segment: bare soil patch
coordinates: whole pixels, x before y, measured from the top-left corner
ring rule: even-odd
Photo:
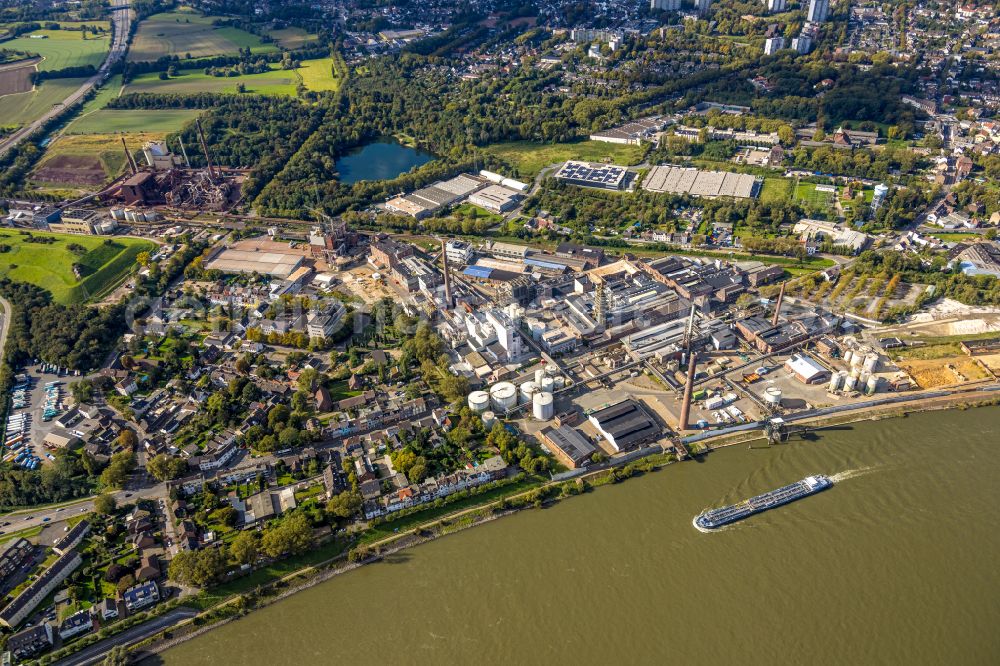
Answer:
[[[39,61],[38,58],[0,67],[0,96],[5,95],[29,92],[33,90],[33,85],[31,81],[31,75],[35,70],[35,63]]]
[[[96,186],[102,185],[106,179],[105,171],[99,158],[95,156],[73,155],[57,155],[46,161],[33,173],[32,180],[44,183],[52,183],[65,185]]]

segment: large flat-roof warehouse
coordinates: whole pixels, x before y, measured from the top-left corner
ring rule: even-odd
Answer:
[[[607,189],[623,189],[628,171],[626,167],[607,164],[597,164],[574,161],[567,161],[556,173],[554,177],[569,183],[580,186]]]
[[[591,413],[588,418],[598,431],[617,452],[632,449],[658,438],[661,433],[661,429],[638,402],[632,399],[626,399],[621,402]]]
[[[206,269],[234,273],[258,273],[262,275],[268,275],[282,279],[286,278],[302,265],[305,258],[301,255],[264,251],[240,250],[230,248],[223,251],[206,264]]]
[[[651,168],[642,185],[644,189],[657,193],[689,194],[696,196],[710,198],[725,196],[737,198],[755,198],[759,192],[761,182],[752,175],[717,171],[703,171],[698,169],[672,166],[656,166]]]

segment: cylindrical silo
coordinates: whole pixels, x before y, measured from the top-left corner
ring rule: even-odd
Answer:
[[[533,414],[536,419],[543,421],[548,421],[553,417],[554,411],[554,407],[553,396],[549,393],[536,393],[533,398]]]
[[[514,384],[507,382],[499,382],[490,389],[490,395],[494,411],[505,412],[515,407],[517,400],[517,390]]]
[[[545,372],[549,377],[553,377],[561,373],[560,372],[559,368],[554,365],[550,364],[545,367]]]
[[[852,373],[847,376],[844,381],[844,391],[849,392],[855,390],[857,382],[857,376]]]
[[[842,386],[843,376],[839,372],[832,373],[828,388],[829,392],[835,392]]]
[[[858,381],[857,386],[859,390],[863,390],[867,383],[871,375],[872,374],[866,371],[862,371],[858,376]]]
[[[552,393],[554,389],[554,380],[551,376],[547,376],[543,378],[540,387],[541,391],[547,393]]]
[[[879,355],[875,353],[870,353],[865,356],[862,367],[866,372],[873,373],[878,369],[879,361]]]
[[[554,390],[561,390],[565,385],[565,379],[562,375],[558,375],[553,378],[554,386]]]
[[[491,429],[496,420],[495,413],[492,411],[485,411],[482,415],[482,419],[484,426],[487,431]]]
[[[878,391],[880,380],[879,376],[872,374],[868,379],[866,386],[866,394],[871,395]]]
[[[468,397],[468,403],[471,410],[476,413],[484,413],[489,409],[490,403],[490,397],[488,393],[480,390],[471,392]]]
[[[532,398],[535,393],[539,392],[540,388],[539,384],[534,381],[527,381],[520,385],[521,402],[526,403],[531,402]]]
[[[543,368],[538,368],[534,374],[534,382],[540,386],[545,374]]]
[[[848,364],[850,363],[855,352],[851,349],[847,349],[844,354],[843,359],[844,362]]]
[[[763,398],[765,402],[773,406],[777,406],[781,405],[782,393],[780,389],[772,386],[765,389]]]

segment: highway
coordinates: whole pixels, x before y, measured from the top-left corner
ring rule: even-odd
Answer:
[[[56,104],[39,118],[14,132],[0,143],[0,157],[5,154],[69,106],[79,101],[106,77],[111,67],[124,57],[128,48],[127,41],[134,12],[128,5],[128,0],[112,0],[112,21],[114,32],[111,46],[107,56],[97,73],[61,102]]]

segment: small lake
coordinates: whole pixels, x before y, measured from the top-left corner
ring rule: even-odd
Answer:
[[[436,156],[422,150],[405,146],[390,138],[384,138],[357,148],[346,154],[335,163],[340,176],[340,181],[348,185],[365,180],[371,181],[393,179],[413,169],[433,160]]]

